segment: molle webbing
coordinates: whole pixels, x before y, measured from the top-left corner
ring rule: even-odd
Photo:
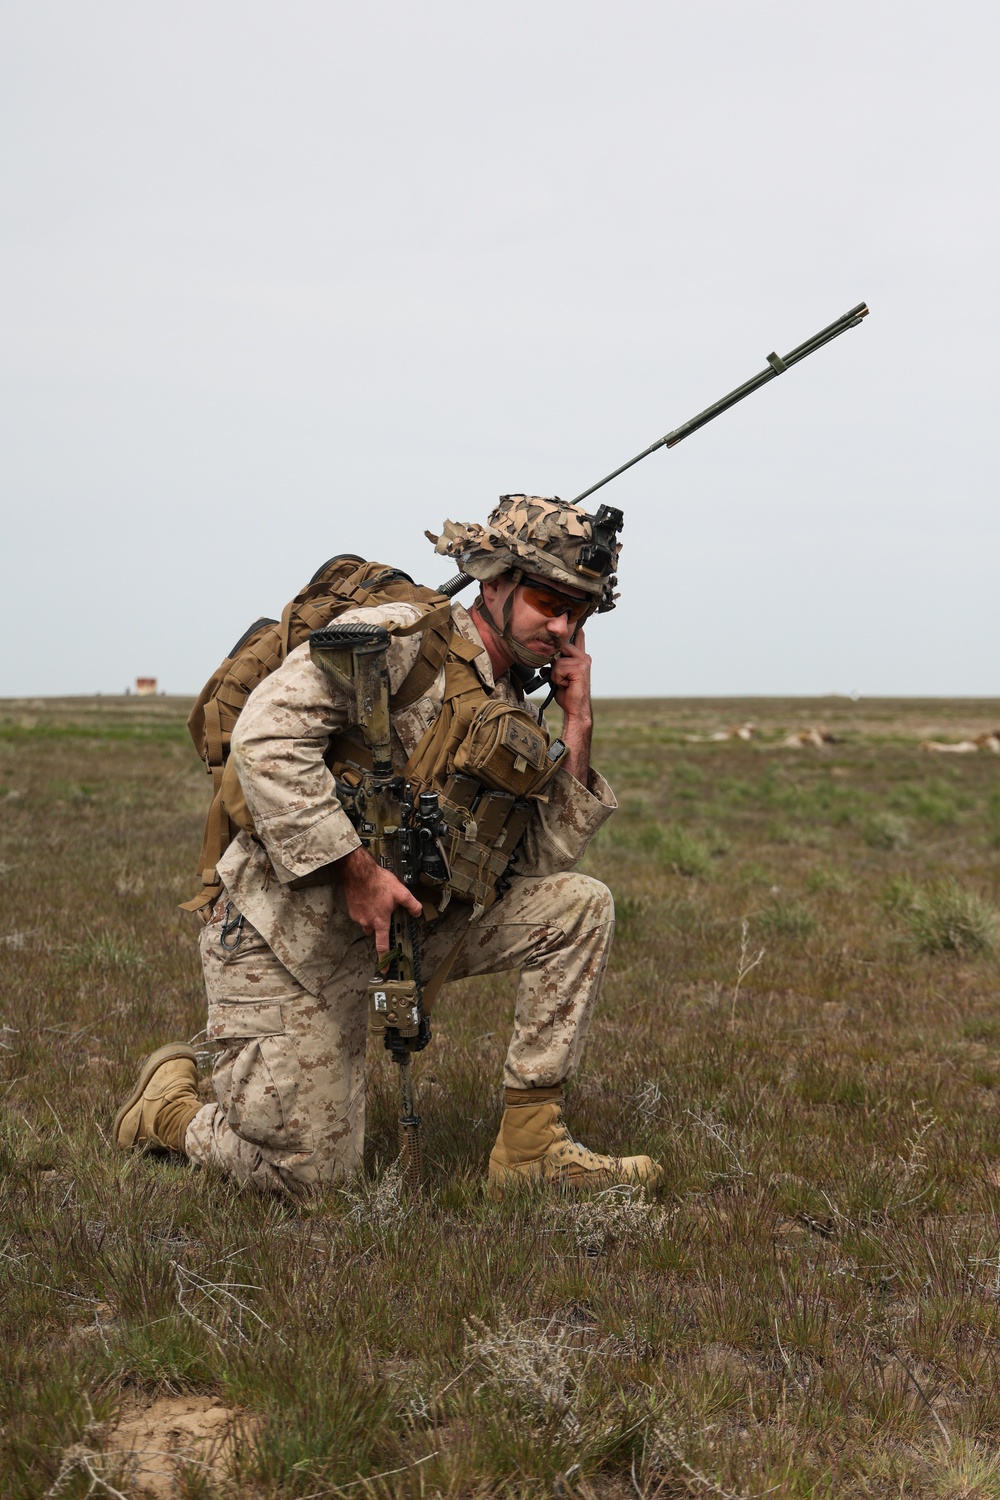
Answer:
[[[447,826],[446,855],[450,873],[448,885],[454,895],[477,910],[487,911],[503,891],[502,882],[531,814],[531,803],[483,786],[470,777],[452,775],[455,758],[483,707],[493,701],[471,665],[479,648],[454,631],[445,667],[445,687],[442,711],[410,755],[402,775],[417,787],[438,791],[441,816]]]
[[[453,631],[445,664],[445,685],[442,712],[415,748],[406,765],[404,775],[410,780],[423,786],[442,785],[446,766],[450,764],[455,752],[464,739],[477,712],[489,696],[471,664],[479,653],[479,648]]]
[[[400,776],[418,791],[433,790],[438,794],[440,814],[447,830],[442,839],[449,870],[448,891],[477,911],[486,911],[503,892],[514,853],[528,823],[536,797],[542,795],[561,758],[548,756],[548,737],[525,710],[492,697],[471,666],[480,649],[449,625],[442,709],[409,756]],[[371,771],[373,758],[359,730],[352,728],[331,738],[325,759],[333,774],[352,786],[358,783],[351,770]],[[521,719],[516,748],[522,748],[526,734],[535,752],[534,765],[518,759],[501,753],[496,763],[477,763],[477,775],[460,769],[485,726],[488,746],[509,737],[495,734],[498,719],[510,730]]]

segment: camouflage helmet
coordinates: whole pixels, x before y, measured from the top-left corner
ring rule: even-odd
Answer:
[[[502,496],[485,525],[445,521],[441,536],[426,532],[437,553],[455,558],[462,570],[481,581],[489,581],[511,571],[543,577],[593,596],[599,613],[615,608],[616,565],[621,546],[616,535],[622,524],[621,513],[603,505],[594,517],[579,507],[558,498],[513,494]]]

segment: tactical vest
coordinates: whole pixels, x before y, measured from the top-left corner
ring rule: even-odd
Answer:
[[[447,894],[472,905],[476,917],[506,891],[520,842],[537,801],[542,800],[566,753],[561,741],[550,742],[548,733],[527,708],[491,697],[472,665],[481,650],[455,629],[449,615],[449,639],[444,662],[445,678],[443,708],[410,755],[401,775],[418,791],[432,790],[438,793],[440,812],[447,829],[443,844],[449,871]],[[349,786],[357,785],[362,771],[371,768],[371,756],[356,730],[332,737],[326,759],[335,776]],[[429,902],[441,911],[448,902],[435,896]],[[407,633],[421,628],[419,623],[404,628]]]
[[[454,628],[449,599],[415,583],[403,572],[347,554],[332,558],[285,608],[280,621],[260,619],[243,635],[203,689],[188,719],[189,732],[213,779],[213,800],[208,814],[198,867],[203,889],[182,907],[196,912],[214,902],[221,888],[216,865],[240,829],[257,836],[229,752],[233,728],[249,695],[309,635],[348,609],[397,602],[417,605],[421,616],[409,625],[388,627],[393,635],[421,635],[417,660],[390,700],[390,713],[408,706],[427,693],[445,667],[443,710],[416,746],[402,774],[419,790],[437,790],[448,834],[444,842],[450,871],[447,893],[473,905],[474,913],[487,909],[507,887],[509,870],[532,811],[561,763],[565,750],[527,710],[490,697],[471,664],[480,651]],[[332,738],[325,759],[332,772],[351,785],[371,762],[360,736],[348,731]]]

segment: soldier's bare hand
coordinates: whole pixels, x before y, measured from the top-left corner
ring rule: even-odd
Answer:
[[[389,951],[390,920],[396,909],[401,907],[417,918],[423,911],[421,903],[395,875],[378,864],[364,848],[359,847],[336,863],[342,880],[348,913],[352,920],[358,923],[367,936],[374,936],[378,954]]]
[[[564,766],[582,785],[588,786],[590,778],[590,758],[593,717],[591,698],[591,659],[586,650],[584,633],[581,628],[577,633],[575,642],[564,645],[551,670],[550,682],[555,691],[556,702],[563,711],[562,738],[568,750]]]
[[[579,719],[589,727],[592,717],[591,694],[591,659],[586,650],[584,632],[582,628],[577,633],[575,641],[567,643],[560,647],[560,654],[553,664],[550,676],[550,683],[555,690],[555,699],[567,719]]]

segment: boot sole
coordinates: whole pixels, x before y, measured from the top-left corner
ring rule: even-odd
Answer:
[[[574,1176],[567,1172],[549,1175],[543,1173],[529,1174],[507,1169],[500,1173],[494,1170],[488,1173],[487,1190],[494,1201],[501,1202],[509,1195],[534,1191],[564,1197],[582,1196],[599,1193],[618,1186],[638,1187],[648,1192],[655,1190],[662,1176],[662,1168],[643,1180],[634,1174],[609,1174],[602,1177],[597,1172],[586,1176]]]
[[[174,1059],[189,1059],[196,1063],[196,1053],[187,1044],[167,1044],[156,1051],[146,1060],[132,1093],[116,1114],[113,1129],[113,1142],[121,1149],[132,1149],[119,1146],[119,1130],[127,1114],[137,1105],[153,1075],[162,1064]]]

